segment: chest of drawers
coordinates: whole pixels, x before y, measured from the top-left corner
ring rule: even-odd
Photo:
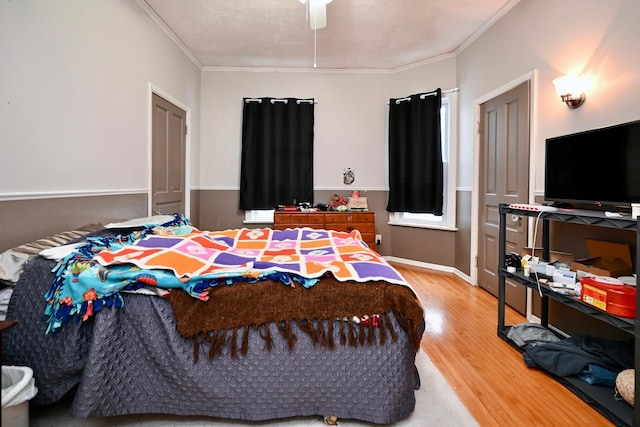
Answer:
[[[274,214],[274,229],[279,230],[283,230],[287,228],[307,227],[340,231],[348,231],[359,230],[364,241],[373,249],[375,249],[375,213],[371,211],[361,212],[326,212],[322,211],[310,212],[296,212],[276,211]]]

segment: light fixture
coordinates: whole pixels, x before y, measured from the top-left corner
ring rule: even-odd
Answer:
[[[315,30],[320,29],[326,27],[327,23],[326,16],[326,5],[333,0],[298,0],[302,3],[306,5],[306,18],[308,22],[309,20],[311,30]]]
[[[583,104],[586,98],[586,92],[590,83],[586,77],[568,75],[554,79],[553,82],[555,86],[557,94],[561,97],[562,101],[566,103],[569,107],[573,109],[577,108]]]

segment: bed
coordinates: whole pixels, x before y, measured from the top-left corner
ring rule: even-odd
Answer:
[[[32,367],[38,392],[31,405],[48,405],[73,393],[72,415],[76,417],[101,417],[140,413],[206,416],[254,421],[303,416],[335,417],[385,424],[408,418],[415,406],[414,390],[421,384],[414,364],[424,326],[422,306],[400,274],[363,243],[357,231],[344,233],[304,228],[283,231],[246,229],[205,232],[192,228],[179,214],[166,222],[125,223],[123,227],[101,228],[77,239],[70,255],[31,256],[12,287],[6,318],[20,323],[3,335],[3,364]],[[77,280],[61,272],[81,247],[92,247],[92,266],[101,270],[106,284],[123,283],[114,293],[94,295],[64,311],[62,282]],[[167,258],[167,246],[172,246],[172,258],[185,256],[174,252],[187,239],[193,245],[193,235],[209,244],[224,242],[238,249],[237,235],[254,236],[245,240],[240,256],[250,256],[258,250],[263,256],[243,265],[235,257],[224,267],[211,270],[211,253],[200,253],[199,264],[183,271],[184,262]],[[330,263],[320,241],[330,236],[334,259],[355,258],[353,265]],[[290,259],[302,256],[321,256],[303,269]],[[136,279],[117,277],[119,266],[137,273]],[[166,286],[155,275],[158,271],[178,279]],[[162,257],[152,243],[141,243],[164,237]],[[366,275],[360,267],[372,261],[377,269]],[[104,241],[120,241],[118,245],[106,247]],[[97,251],[89,242],[102,242]],[[312,237],[301,244],[302,236]]]

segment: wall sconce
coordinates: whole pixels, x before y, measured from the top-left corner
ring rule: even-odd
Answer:
[[[577,108],[583,104],[586,98],[585,93],[589,84],[587,78],[576,76],[564,76],[553,80],[557,93],[566,104],[572,109]]]

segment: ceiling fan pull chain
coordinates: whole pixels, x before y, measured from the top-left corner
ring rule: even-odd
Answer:
[[[313,67],[316,68],[317,68],[317,29],[315,29],[314,32],[314,60]]]

